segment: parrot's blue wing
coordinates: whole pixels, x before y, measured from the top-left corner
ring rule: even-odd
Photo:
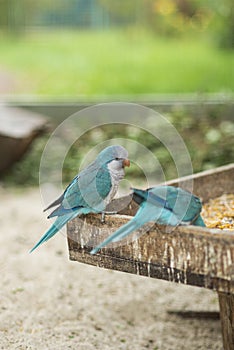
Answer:
[[[194,219],[196,219],[200,213],[202,208],[202,205],[200,199],[191,193],[180,188],[175,188],[171,186],[170,186],[167,197],[167,201],[168,201],[170,207],[172,207],[175,214],[180,220],[184,222],[188,222],[192,223]]]
[[[198,226],[205,227],[206,226],[200,214],[199,214],[197,218],[192,222],[193,225]]]
[[[160,224],[169,225],[175,226],[181,224],[191,224],[199,226],[205,226],[204,222],[201,217],[200,214],[202,208],[202,204],[199,198],[191,193],[178,187],[170,186],[156,186],[145,191],[136,189],[134,189],[133,199],[137,201],[138,204],[146,200],[148,204],[152,204],[154,207],[154,220]],[[153,215],[153,208],[150,209]],[[159,210],[161,206],[161,213]],[[134,197],[137,196],[138,198]]]
[[[164,208],[174,213],[175,215],[181,223],[192,223],[197,218],[201,211],[202,205],[200,199],[189,192],[177,187],[171,186],[159,186],[149,190],[149,198],[151,197],[154,202],[155,198],[155,206],[157,202],[159,197],[165,200]],[[163,201],[162,204],[163,206]]]
[[[98,168],[93,165],[93,166],[86,169],[73,179],[69,186],[65,189],[61,202],[60,206],[53,211],[48,217],[49,218],[56,216],[65,215],[81,208],[88,207],[94,211],[100,209],[101,211],[104,210],[104,203],[101,201],[106,198],[110,191],[112,186],[111,179],[108,169],[104,166]]]
[[[106,198],[110,191],[112,186],[111,177],[108,169],[106,166],[96,167],[93,166],[92,169],[88,168],[77,177],[77,180],[72,183],[67,189],[64,194],[64,198],[62,204],[65,209],[80,207],[88,207],[95,210],[102,200]]]
[[[172,209],[169,205],[168,201],[162,197],[156,194],[149,190],[141,190],[134,188],[132,188],[133,192],[133,200],[140,205],[143,201],[147,201],[157,206],[163,207],[171,211],[172,211]]]

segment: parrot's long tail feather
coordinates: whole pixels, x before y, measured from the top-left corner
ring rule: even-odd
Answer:
[[[30,253],[31,253],[43,243],[45,242],[55,235],[59,230],[59,228],[53,224],[49,229],[41,238],[36,244],[30,251]]]
[[[106,239],[97,246],[96,247],[92,249],[91,254],[95,254],[103,247],[112,242],[116,242],[119,241],[128,235],[132,232],[136,230],[143,225],[143,224],[133,218],[133,219],[129,221],[129,222],[122,226],[116,231]]]
[[[57,233],[67,222],[77,215],[77,213],[74,213],[74,212],[67,215],[63,215],[63,216],[57,218],[54,223],[46,232],[36,244],[30,251],[30,253],[34,251],[37,248],[43,243],[47,241]]]

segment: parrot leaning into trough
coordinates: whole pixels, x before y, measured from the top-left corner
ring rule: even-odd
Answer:
[[[119,241],[148,222],[153,221],[159,224],[172,226],[183,225],[188,225],[190,224],[198,226],[205,226],[200,214],[202,207],[200,199],[189,192],[177,187],[171,186],[158,186],[146,190],[142,190],[133,188],[133,199],[140,207],[134,217],[129,222],[122,226],[92,250],[90,253],[93,254],[97,253],[99,249],[105,246],[111,242],[115,242]]]
[[[58,206],[48,217],[49,218],[57,216],[57,218],[48,230],[30,251],[31,253],[33,251],[44,242],[47,241],[57,233],[66,223],[81,214],[96,213],[102,213],[102,218],[104,218],[105,210],[106,206],[111,202],[117,191],[120,180],[124,178],[125,173],[124,170],[125,166],[130,166],[130,162],[128,159],[128,153],[126,149],[119,145],[114,145],[106,148],[100,152],[95,160],[77,175],[67,187],[62,195],[45,209],[44,211],[53,207]]]

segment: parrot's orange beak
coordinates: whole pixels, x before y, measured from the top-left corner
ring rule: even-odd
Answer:
[[[129,167],[130,165],[130,160],[128,159],[124,159],[122,164],[124,168],[125,166]]]

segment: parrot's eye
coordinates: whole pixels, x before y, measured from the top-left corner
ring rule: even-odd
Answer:
[[[114,159],[117,160],[117,161],[121,159],[117,157]]]

